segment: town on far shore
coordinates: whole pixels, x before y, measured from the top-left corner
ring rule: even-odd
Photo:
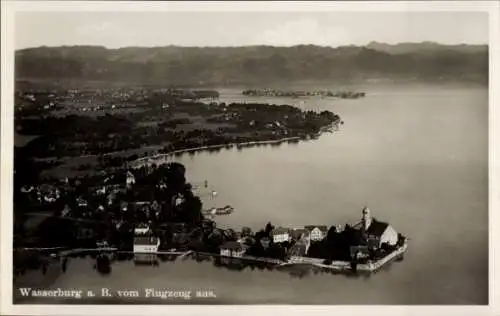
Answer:
[[[19,211],[15,212],[14,261],[15,275],[23,274],[27,269],[41,266],[44,274],[49,263],[60,259],[65,271],[68,257],[90,254],[96,257],[96,269],[102,273],[110,272],[110,262],[118,257],[128,257],[138,264],[156,264],[162,256],[184,257],[202,255],[217,259],[220,264],[234,265],[240,262],[264,263],[278,267],[305,264],[343,272],[374,271],[394,259],[401,260],[407,248],[407,239],[389,224],[374,218],[368,207],[363,207],[360,219],[353,224],[315,225],[306,222],[303,227],[285,228],[269,223],[254,232],[248,226],[239,230],[217,227],[215,217],[219,214],[230,216],[234,208],[228,205],[220,213],[204,209],[200,196],[196,194],[199,188],[186,181],[186,168],[176,161],[162,164],[148,164],[83,178],[66,178],[50,184],[32,185],[27,182],[18,182],[15,199],[16,207]]]
[[[250,101],[226,102],[219,99],[220,91],[142,85],[121,87],[107,86],[74,88],[70,85],[49,87],[17,82],[15,97],[15,169],[23,169],[23,160],[34,160],[41,179],[46,180],[90,176],[116,168],[128,168],[156,156],[177,155],[199,151],[216,152],[225,149],[235,148],[240,149],[255,146],[279,146],[284,143],[294,143],[315,139],[324,133],[335,131],[343,122],[339,115],[327,110],[319,112],[305,110],[293,105]]]

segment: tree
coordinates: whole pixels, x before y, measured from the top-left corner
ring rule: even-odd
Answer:
[[[233,229],[229,228],[224,231],[224,236],[226,237],[227,241],[236,241],[237,237],[236,233]]]
[[[185,171],[185,167],[181,164],[174,162],[168,164],[166,172],[166,183],[169,188],[175,192],[179,192],[184,186],[186,184]]]
[[[241,236],[244,237],[248,236],[252,236],[252,232],[251,228],[247,227],[243,227],[242,229]]]
[[[332,225],[328,231],[326,238],[328,246],[332,247],[335,246],[336,241],[337,241],[338,234],[336,231],[336,227]]]
[[[338,249],[339,245],[339,235],[336,231],[336,227],[332,225],[328,231],[326,238],[326,242],[325,246],[326,246],[327,257],[330,259],[334,257],[335,253]]]
[[[201,215],[202,204],[201,200],[197,197],[188,197],[182,205],[182,213],[181,218],[183,221],[191,223],[196,224],[201,222],[203,218],[202,213]]]
[[[255,238],[258,243],[262,238],[267,237],[267,236],[264,230],[260,229],[262,230],[260,230],[255,234]]]

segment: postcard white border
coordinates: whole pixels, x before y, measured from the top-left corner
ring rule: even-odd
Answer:
[[[499,210],[500,195],[499,176],[499,128],[497,124],[500,116],[499,93],[500,82],[499,77],[500,36],[499,27],[499,5],[497,1],[416,1],[406,2],[402,1],[324,2],[225,2],[219,1],[189,2],[127,2],[111,1],[107,2],[95,1],[2,1],[1,6],[1,52],[2,85],[1,120],[1,180],[0,184],[1,194],[1,222],[0,314],[13,315],[160,315],[168,314],[181,315],[203,314],[208,315],[245,315],[285,313],[289,315],[300,315],[304,313],[313,312],[325,315],[345,314],[354,315],[455,315],[500,315],[500,310],[496,299],[499,277],[494,273],[498,268],[499,230],[495,227],[500,215],[492,210]],[[135,305],[108,306],[70,305],[37,305],[21,306],[12,304],[12,212],[13,110],[13,100],[14,12],[19,11],[352,11],[480,11],[489,13],[490,76],[489,101],[489,152],[490,164],[489,227],[490,231],[489,256],[489,305],[476,307],[464,306],[282,306],[268,305],[222,306],[167,306]]]

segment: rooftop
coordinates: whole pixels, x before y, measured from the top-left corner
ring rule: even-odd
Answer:
[[[367,233],[370,235],[381,236],[387,228],[390,225],[387,223],[374,220],[373,220],[369,227],[368,226]]]
[[[223,246],[222,244],[221,249],[239,250],[242,250],[243,248],[241,244],[241,243],[234,241],[227,241]]]
[[[296,239],[300,238],[306,231],[305,229],[293,229],[291,232],[292,237]]]
[[[273,235],[277,235],[282,234],[289,233],[290,229],[282,227],[280,227],[273,229],[274,230],[270,233]]]
[[[317,228],[323,232],[327,232],[328,231],[328,227],[325,225],[307,225],[306,227],[305,225],[305,230],[309,232],[316,228]]]

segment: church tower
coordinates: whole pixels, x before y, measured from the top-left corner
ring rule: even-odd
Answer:
[[[372,219],[370,211],[368,207],[364,207],[362,211],[362,218],[361,220],[362,226],[361,228],[364,235],[370,226],[372,222]]]

